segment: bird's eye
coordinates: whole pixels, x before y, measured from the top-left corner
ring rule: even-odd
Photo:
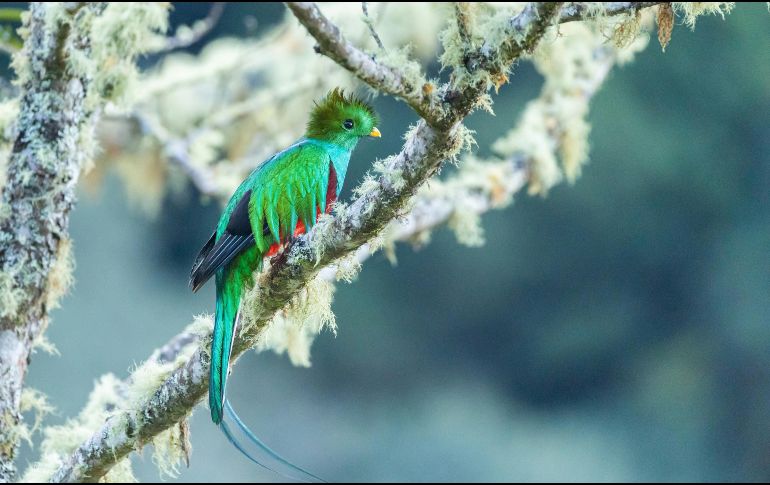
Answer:
[[[353,129],[354,123],[352,119],[348,119],[343,122],[343,127],[347,130]]]

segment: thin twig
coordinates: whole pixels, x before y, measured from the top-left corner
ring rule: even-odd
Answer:
[[[287,6],[318,43],[316,48],[319,53],[325,55],[342,67],[353,73],[360,79],[381,92],[395,96],[404,100],[423,118],[430,124],[442,117],[441,112],[434,106],[425,100],[421,92],[423,80],[410,78],[398,69],[379,63],[370,56],[346,40],[340,29],[323,14],[315,3],[309,2],[287,2]]]
[[[650,7],[658,5],[666,2],[604,2],[602,14],[606,16],[612,16],[624,14],[632,14],[640,10]],[[561,9],[560,18],[561,23],[584,20],[588,14],[588,10],[589,4],[577,2],[572,2],[567,4]]]
[[[364,14],[364,20],[367,25],[371,35],[375,41],[381,51],[385,50],[384,46],[378,34],[375,29],[373,20],[370,18],[368,10],[368,2],[361,2],[362,6],[363,16]]]
[[[222,16],[225,6],[227,2],[213,2],[207,16],[203,19],[196,22],[190,27],[182,28],[178,28],[175,35],[167,38],[164,44],[153,53],[164,53],[179,49],[186,48],[200,41],[215,28]]]

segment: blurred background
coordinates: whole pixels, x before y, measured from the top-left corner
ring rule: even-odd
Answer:
[[[487,245],[474,249],[460,246],[446,228],[436,233],[431,244],[419,251],[399,245],[397,267],[380,255],[367,262],[356,283],[339,285],[333,306],[339,328],[337,337],[325,332],[315,341],[311,369],[293,368],[285,356],[249,353],[234,370],[228,390],[235,407],[263,440],[296,463],[331,481],[460,481],[770,481],[770,31],[770,16],[763,4],[739,5],[728,18],[701,17],[694,32],[679,24],[665,54],[655,42],[626,67],[615,70],[592,104],[591,162],[575,185],[558,185],[547,198],[519,196],[512,207],[483,216]],[[192,187],[168,196],[154,220],[129,206],[117,177],[109,175],[98,194],[83,193],[71,220],[76,262],[76,287],[57,312],[47,335],[62,355],[35,354],[28,384],[47,393],[58,412],[47,421],[56,424],[79,412],[97,377],[109,371],[121,376],[186,325],[193,314],[213,311],[213,286],[193,296],[186,287],[191,262],[219,216],[218,204],[203,202]],[[245,460],[209,421],[208,410],[199,406],[191,421],[193,453],[189,469],[183,469],[179,481],[256,481],[280,479]],[[471,117],[482,157],[540,89],[541,79],[529,63],[521,63],[495,102],[496,118],[482,112]],[[402,104],[381,96],[374,101],[383,119],[381,141],[364,143],[354,155],[344,198],[374,160],[398,150],[404,130],[416,117]],[[281,4],[229,4],[215,30],[194,51],[215,37],[257,35],[284,16]],[[173,3],[172,26],[206,16],[207,3]],[[148,451],[133,458],[139,480],[155,481],[159,476]],[[26,447],[19,467],[38,456]]]

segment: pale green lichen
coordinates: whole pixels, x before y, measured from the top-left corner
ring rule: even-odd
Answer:
[[[504,137],[493,143],[492,150],[503,159],[519,153],[525,153],[531,161],[530,168],[529,194],[545,195],[549,189],[562,180],[562,174],[555,153],[555,147],[552,139],[549,135],[549,128],[554,125],[556,121],[545,113],[546,103],[539,99],[528,103],[517,129],[511,131]]]
[[[146,402],[152,398],[155,392],[168,377],[173,372],[186,363],[198,347],[192,343],[182,348],[173,361],[167,361],[161,362],[155,359],[151,359],[137,366],[131,374],[129,386],[125,389],[126,403],[125,405],[127,409],[136,409],[142,407]],[[200,325],[198,322],[199,317],[198,316],[191,326],[194,328]]]
[[[202,339],[212,333],[214,325],[214,315],[207,313],[195,315],[192,323],[184,330],[198,337],[198,339]]]
[[[620,16],[621,20],[615,23],[611,37],[612,42],[619,48],[623,48],[629,46],[637,37],[641,30],[641,11],[637,11]]]
[[[50,355],[59,356],[60,354],[57,348],[47,337],[45,333],[42,333],[34,339],[32,343],[32,347],[33,351],[39,350],[44,352]]]
[[[223,148],[225,141],[225,136],[221,131],[213,129],[203,129],[198,132],[192,141],[189,146],[189,157],[192,163],[197,166],[204,167],[217,161]]]
[[[126,457],[114,464],[110,469],[99,481],[101,483],[137,483],[140,481],[135,477],[130,457]]]
[[[583,164],[588,160],[590,125],[586,120],[587,112],[583,112],[581,117],[576,117],[573,122],[566,126],[562,135],[559,150],[565,174],[569,183],[574,183],[581,173]]]
[[[122,105],[127,105],[131,98],[130,94],[137,77],[137,73],[134,61],[136,56],[149,51],[157,44],[157,35],[166,31],[168,24],[168,3],[154,2],[109,2],[105,10],[91,21],[91,60],[93,64],[88,71],[93,75],[94,90],[104,99],[110,100]]]
[[[383,246],[383,253],[388,261],[392,266],[397,266],[398,260],[396,250],[396,246],[395,241],[387,241]]]
[[[72,244],[71,239],[60,239],[58,249],[53,266],[51,268],[48,275],[47,296],[47,305],[49,309],[53,309],[58,308],[60,299],[67,294],[72,286],[74,279],[74,257],[72,253]]]
[[[20,405],[20,409],[21,413],[34,412],[34,418],[31,431],[33,433],[39,430],[44,418],[56,409],[48,402],[47,396],[36,389],[26,388],[22,390]]]
[[[590,125],[587,120],[593,78],[608,68],[608,62],[626,62],[647,45],[649,37],[644,31],[650,24],[651,16],[632,16],[626,19],[602,19],[603,8],[598,8],[591,14],[595,20],[602,20],[603,24],[570,23],[560,27],[562,36],[554,41],[540,44],[534,56],[535,66],[545,79],[541,96],[528,104],[517,127],[492,145],[493,151],[503,159],[518,154],[530,160],[530,176],[529,193],[544,195],[564,178],[573,183],[581,172],[583,165],[588,162]],[[611,47],[604,43],[604,29],[607,25],[614,32],[623,32],[621,44],[625,47]]]
[[[381,187],[380,183],[377,178],[372,175],[372,174],[368,172],[364,175],[364,179],[353,189],[353,193],[355,198],[359,198],[365,196],[374,192]]]
[[[385,242],[382,247],[382,254],[384,254],[386,259],[387,259],[391,266],[398,266],[398,256],[396,253],[396,241],[390,240]]]
[[[455,205],[455,208],[447,223],[449,228],[454,232],[458,243],[470,247],[479,247],[484,245],[484,232],[479,214],[461,202]]]
[[[180,467],[183,463],[189,466],[189,461],[191,450],[191,446],[189,440],[189,429],[187,419],[184,419],[178,424],[167,429],[155,437],[152,442],[153,448],[152,460],[158,469],[161,477],[178,478],[180,471]]]
[[[731,12],[735,5],[735,2],[672,2],[675,13],[684,15],[684,23],[692,29],[694,29],[698,17],[704,15],[719,15],[724,19],[725,15]]]
[[[12,130],[13,125],[18,115],[19,109],[18,99],[6,99],[0,103],[0,141],[3,143],[10,143],[13,137]]]
[[[336,268],[335,277],[337,281],[344,281],[347,283],[352,283],[357,277],[362,267],[361,263],[358,258],[356,252],[352,252],[344,257],[339,259],[335,262]]]
[[[125,391],[126,401],[140,406],[152,398],[153,394],[175,368],[174,363],[161,363],[152,360],[148,360],[131,370],[131,384]]]
[[[372,238],[367,244],[369,249],[370,253],[373,254],[379,251],[384,248],[387,243],[383,234],[384,231],[381,231],[381,233]]]
[[[521,32],[510,31],[510,20],[523,10],[525,4],[505,4],[485,3],[473,5],[465,19],[465,26],[461,30],[453,11],[445,29],[439,35],[444,50],[439,59],[444,68],[453,68],[454,81],[458,85],[483,85],[487,89],[498,87],[505,82],[507,69],[499,52],[493,52],[491,46],[508,45],[511,37],[517,42],[522,42]],[[486,69],[478,69],[474,66],[466,66],[469,52],[480,51],[485,57]],[[489,103],[482,103],[479,107],[491,109]]]
[[[463,153],[470,152],[478,145],[475,138],[475,131],[470,129],[463,124],[459,124],[455,128],[453,135],[454,141],[454,145],[449,161],[456,164],[459,158]]]
[[[77,417],[69,419],[64,425],[50,426],[43,429],[44,438],[41,444],[41,457],[40,461],[29,466],[22,477],[21,482],[36,483],[48,481],[53,474],[79,445],[91,436],[96,429],[103,424],[110,412],[118,407],[123,401],[119,391],[121,383],[113,374],[107,374],[97,381],[85,407]],[[125,477],[125,465],[122,473]]]
[[[25,295],[24,290],[17,285],[14,279],[13,273],[0,271],[0,318],[4,318],[12,316],[16,314],[21,303],[25,301]]]
[[[412,247],[413,249],[418,250],[426,246],[431,242],[432,238],[432,231],[428,229],[424,229],[416,232],[410,236],[407,241]]]
[[[258,324],[263,309],[260,303],[261,293],[261,286],[260,281],[267,272],[269,265],[269,260],[263,261],[263,273],[254,273],[254,280],[255,284],[247,288],[243,295],[240,310],[240,316],[241,320],[239,323],[242,332],[254,325]]]
[[[392,156],[386,159],[375,161],[372,168],[375,173],[379,174],[382,179],[386,181],[393,190],[400,191],[406,185],[406,181],[403,176],[403,171],[393,163],[394,160]],[[373,187],[371,183],[367,185]]]
[[[188,361],[198,347],[197,342],[191,342],[180,350],[173,361],[163,362],[152,359],[138,366],[132,373],[127,384],[111,374],[104,375],[96,383],[84,408],[76,418],[69,419],[64,425],[44,427],[40,461],[29,466],[21,480],[28,482],[48,481],[53,474],[73,452],[111,417],[114,426],[110,427],[112,434],[105,437],[108,447],[115,448],[122,442],[127,424],[119,413],[124,410],[139,409],[151,399],[162,382],[175,370]],[[190,449],[185,426],[180,425],[177,430],[160,434],[152,441],[155,446],[153,458],[164,477],[173,474],[178,467],[181,457],[187,458]],[[101,480],[107,482],[127,482],[136,481],[133,475],[130,458],[119,460]],[[185,331],[195,335],[209,335],[212,327],[211,318],[205,314],[195,318]],[[38,409],[44,409],[38,395],[28,401]],[[142,426],[140,421],[133,426]]]
[[[427,81],[423,73],[422,67],[417,61],[412,58],[412,50],[410,46],[398,48],[392,48],[379,55],[378,62],[385,66],[389,66],[399,70],[401,73],[404,84],[411,89],[410,95],[421,93],[422,87]]]
[[[335,288],[332,283],[321,278],[317,277],[306,286],[285,309],[276,314],[259,338],[256,348],[258,352],[271,350],[279,354],[287,353],[293,365],[306,367],[310,367],[310,348],[316,336],[326,328],[336,335],[336,326],[334,313],[331,309],[331,305]]]
[[[19,409],[21,413],[33,413],[32,426],[23,421],[18,423],[15,430],[19,440],[27,442],[30,447],[34,446],[32,438],[35,433],[40,430],[42,422],[48,414],[52,413],[55,409],[48,401],[47,396],[40,391],[30,388],[26,388],[22,390],[20,400]]]

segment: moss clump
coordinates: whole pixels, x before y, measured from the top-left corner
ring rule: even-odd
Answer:
[[[470,247],[480,247],[484,245],[484,231],[481,222],[480,215],[470,206],[461,202],[456,205],[454,210],[448,221],[448,226],[454,233],[458,242],[463,245]]]
[[[58,308],[60,299],[67,294],[72,286],[74,279],[73,275],[74,271],[74,257],[72,253],[72,244],[70,239],[60,239],[59,245],[53,266],[51,268],[48,275],[47,298],[47,305],[49,309]]]
[[[272,350],[279,354],[287,353],[293,365],[305,367],[310,367],[310,348],[315,338],[323,329],[329,329],[336,335],[335,316],[331,309],[331,305],[335,288],[332,283],[321,278],[317,277],[307,285],[293,301],[282,311],[275,316],[261,335],[257,344],[257,351]]]
[[[113,374],[107,374],[97,381],[85,407],[77,417],[69,420],[64,425],[50,426],[43,429],[44,438],[41,445],[41,457],[40,461],[29,466],[22,477],[21,482],[41,483],[48,481],[54,473],[80,444],[90,437],[96,429],[102,425],[109,414],[113,411],[122,403],[123,399],[120,394],[121,383]],[[122,469],[122,475],[126,477],[126,465]]]
[[[183,464],[189,465],[191,446],[189,439],[189,425],[186,418],[177,425],[169,428],[155,437],[152,442],[153,448],[153,462],[159,470],[161,478],[177,478],[180,472],[179,468]]]
[[[165,32],[168,26],[168,3],[160,2],[110,2],[101,14],[92,19],[84,19],[84,23],[90,23],[91,53],[89,62],[83,61],[78,67],[82,73],[92,73],[94,92],[104,99],[126,105],[132,100],[132,92],[137,76],[135,61],[136,56],[147,52],[158,45],[159,35]]]
[[[725,15],[731,12],[735,5],[735,2],[675,2],[671,4],[676,13],[684,15],[684,23],[692,29],[694,29],[698,17],[704,15],[719,15],[724,19]]]

